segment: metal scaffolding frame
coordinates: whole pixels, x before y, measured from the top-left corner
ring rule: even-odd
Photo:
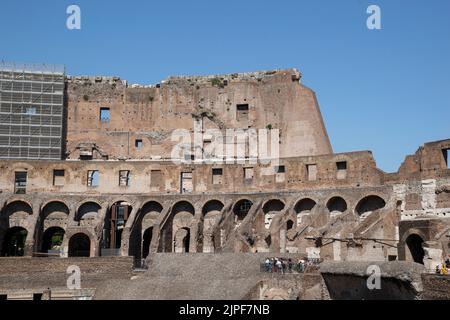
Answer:
[[[62,152],[64,93],[65,70],[63,66],[40,64],[31,65],[2,62],[0,64],[0,159],[60,160]]]

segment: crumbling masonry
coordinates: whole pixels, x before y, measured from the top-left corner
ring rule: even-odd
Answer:
[[[378,168],[370,151],[333,154],[314,91],[301,84],[301,75],[296,69],[199,77],[171,77],[156,86],[130,85],[119,78],[91,77],[65,77],[64,88],[41,72],[3,68],[0,80],[1,122],[0,171],[0,247],[2,256],[57,256],[66,257],[131,256],[140,261],[155,253],[262,253],[298,253],[333,261],[402,260],[419,262],[431,269],[450,253],[450,174],[448,154],[450,140],[426,143],[413,155],[409,155],[396,173],[386,173]],[[188,145],[189,153],[180,163],[173,163],[171,153],[176,143],[170,136],[177,129],[205,132],[209,129],[240,129],[246,132],[255,128],[278,132],[280,161],[276,166],[251,159],[248,141],[244,143],[245,156],[243,161],[211,163],[196,158],[195,146]],[[200,150],[206,150],[212,139],[205,134],[200,143]],[[60,152],[58,159],[47,159],[55,153],[42,152],[46,148]],[[44,125],[46,111],[55,125]],[[58,96],[63,94],[63,110],[58,109]],[[237,141],[225,139],[224,144],[236,146]],[[23,131],[14,130],[20,122]],[[36,141],[37,154],[30,140]],[[11,150],[28,142],[16,152]],[[48,127],[50,136],[42,131]]]

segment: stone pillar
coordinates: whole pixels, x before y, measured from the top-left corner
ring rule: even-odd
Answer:
[[[281,228],[279,234],[280,253],[286,253],[286,244],[287,236],[286,234],[287,232],[285,228]]]

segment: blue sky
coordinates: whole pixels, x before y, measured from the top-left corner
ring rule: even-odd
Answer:
[[[204,0],[163,1],[45,0],[36,1],[2,0],[0,7],[0,59],[10,61],[64,64],[69,75],[116,75],[131,82],[147,84],[156,83],[170,75],[230,73],[292,67],[297,67],[303,74],[303,83],[316,91],[330,139],[335,152],[372,150],[379,167],[388,172],[396,171],[406,155],[413,153],[424,142],[450,138],[450,0],[370,0],[297,0],[293,1],[235,0],[220,1]],[[66,7],[71,4],[80,5],[82,16],[82,30],[67,30],[66,25]],[[382,30],[368,30],[366,26],[367,8],[371,3],[381,7]]]

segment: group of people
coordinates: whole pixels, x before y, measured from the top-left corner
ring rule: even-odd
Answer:
[[[316,265],[318,263],[310,259],[301,259],[296,262],[289,258],[283,258],[273,257],[271,258],[265,258],[263,265],[264,271],[270,273],[291,273],[296,272],[301,273],[305,272],[308,266]]]
[[[449,274],[450,264],[450,259],[446,259],[444,263],[441,264],[441,266],[437,265],[436,268],[436,274],[448,275]]]

